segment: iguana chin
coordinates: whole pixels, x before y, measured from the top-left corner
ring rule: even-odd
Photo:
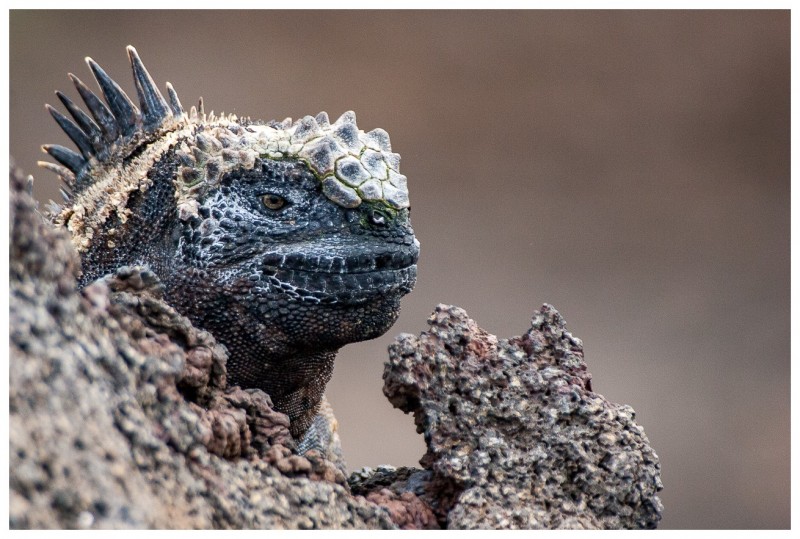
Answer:
[[[94,60],[86,59],[105,99],[105,103],[75,76],[69,74],[90,115],[61,92],[56,93],[73,120],[47,105],[50,114],[78,147],[78,153],[57,144],[42,147],[57,163],[39,162],[63,178],[65,205],[52,207],[54,224],[68,228],[82,261],[81,287],[124,266],[146,266],[162,280],[167,301],[197,325],[209,331],[229,349],[228,378],[231,385],[262,389],[271,396],[276,409],[290,416],[292,434],[301,441],[316,416],[337,350],[345,344],[377,337],[387,331],[399,314],[400,300],[415,284],[419,246],[410,224],[406,177],[399,173],[399,155],[392,152],[387,133],[379,128],[367,133],[358,129],[352,111],[332,123],[325,112],[298,120],[266,123],[229,115],[205,114],[202,104],[185,112],[172,86],[167,82],[167,99],[159,92],[133,47],[127,47],[139,102],[136,106]],[[307,439],[301,446],[314,446]]]

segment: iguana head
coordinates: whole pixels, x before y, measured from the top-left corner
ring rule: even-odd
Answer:
[[[419,246],[410,224],[406,179],[399,171],[399,155],[391,151],[388,134],[379,129],[366,133],[358,129],[352,111],[331,122],[325,112],[293,121],[263,123],[225,115],[204,114],[202,104],[186,113],[170,83],[166,100],[157,89],[132,46],[128,49],[140,104],[136,106],[93,60],[86,58],[105,98],[105,103],[74,76],[70,75],[91,116],[85,113],[63,94],[57,93],[74,121],[47,106],[53,116],[78,147],[79,153],[54,144],[43,147],[59,164],[41,163],[61,176],[66,186],[65,205],[54,209],[54,223],[67,227],[82,258],[83,285],[126,265],[148,265],[164,282],[168,300],[197,324],[213,333],[230,351],[228,370],[231,383],[267,390],[277,407],[293,418],[293,430],[300,431],[330,375],[332,356],[341,345],[382,335],[399,314],[399,299],[414,287]]]

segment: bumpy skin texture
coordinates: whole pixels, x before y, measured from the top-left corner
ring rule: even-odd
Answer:
[[[75,124],[50,109],[55,118],[76,143],[81,154],[54,145],[43,148],[62,165],[42,164],[60,175],[71,193],[65,207],[54,209],[54,223],[67,227],[81,256],[83,287],[124,265],[148,266],[164,284],[166,300],[194,323],[210,332],[229,349],[228,376],[230,385],[262,389],[271,396],[276,409],[290,416],[292,434],[301,439],[314,421],[338,349],[345,344],[377,337],[387,331],[399,314],[400,298],[414,287],[419,246],[410,224],[405,177],[399,174],[399,156],[391,152],[388,137],[382,130],[362,133],[349,112],[331,125],[325,113],[297,121],[266,124],[193,110],[186,114],[169,84],[169,103],[158,93],[132,46],[128,48],[140,101],[140,111],[96,64],[88,60],[107,102],[107,108],[79,82],[75,83],[94,119],[90,119],[59,93]]]

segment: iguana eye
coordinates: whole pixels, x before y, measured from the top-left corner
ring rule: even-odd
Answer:
[[[261,196],[261,200],[265,207],[271,210],[279,210],[286,205],[286,200],[282,197],[275,194],[269,193]]]

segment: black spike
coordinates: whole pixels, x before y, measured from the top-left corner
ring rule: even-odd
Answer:
[[[91,58],[87,57],[86,61],[93,73],[114,116],[123,136],[129,137],[136,133],[139,114],[135,106],[129,98],[116,82],[108,76],[102,68]]]
[[[76,175],[87,163],[85,159],[79,154],[65,147],[58,145],[43,145],[42,149],[60,163]]]
[[[69,76],[78,91],[103,132],[106,141],[110,143],[115,141],[119,136],[119,129],[116,121],[113,115],[99,97],[86,87],[87,86],[74,75],[70,73]]]
[[[56,90],[56,94],[75,120],[77,124],[90,139],[96,156],[100,152],[106,147],[102,139],[103,133],[99,126],[82,110],[64,94]]]
[[[169,98],[170,106],[174,116],[181,116],[185,112],[181,104],[177,94],[170,82],[166,83]]]
[[[88,160],[94,154],[91,141],[83,131],[71,121],[47,103],[45,106],[55,120],[64,131],[75,144],[83,155]]]
[[[144,129],[148,132],[152,132],[160,126],[166,118],[172,114],[170,109],[142,62],[135,48],[129,45],[127,51],[133,71],[134,79],[141,109],[141,116]]]

